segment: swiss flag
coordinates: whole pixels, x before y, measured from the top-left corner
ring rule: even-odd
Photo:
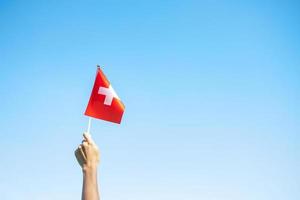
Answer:
[[[85,115],[96,118],[116,123],[120,124],[125,108],[124,104],[121,101],[112,87],[110,83],[100,68],[99,66],[97,69],[96,77],[91,95],[85,112]]]

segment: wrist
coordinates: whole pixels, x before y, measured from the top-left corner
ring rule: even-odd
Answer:
[[[99,166],[95,165],[84,165],[82,169],[83,173],[92,173],[97,172],[97,167]]]

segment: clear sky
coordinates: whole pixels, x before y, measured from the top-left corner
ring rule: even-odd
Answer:
[[[96,69],[96,64],[100,64],[119,96],[127,107],[121,126],[98,120],[92,120],[92,134],[101,149],[100,183],[103,200],[284,200],[300,200],[300,56],[300,4],[297,0],[275,1],[220,1],[214,0],[196,1],[157,0],[147,1],[94,1],[38,0],[34,1],[0,0],[0,124],[1,130],[0,153],[0,200],[49,200],[58,199],[69,200],[80,199],[82,176],[73,152],[82,139],[82,132],[86,130],[88,118],[83,115],[91,91]]]

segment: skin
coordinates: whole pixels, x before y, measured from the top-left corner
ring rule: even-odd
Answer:
[[[99,162],[99,151],[97,146],[91,137],[91,135],[87,133],[83,134],[84,139],[82,142],[75,151],[75,155],[80,166],[81,166],[83,174],[82,200],[100,200],[99,195],[97,179],[97,170]]]

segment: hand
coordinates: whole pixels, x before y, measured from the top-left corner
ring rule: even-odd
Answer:
[[[86,133],[83,134],[84,139],[77,149],[75,151],[75,155],[80,166],[82,167],[83,171],[85,171],[89,169],[96,170],[99,163],[99,151],[97,146],[93,140],[92,139],[90,134]]]

